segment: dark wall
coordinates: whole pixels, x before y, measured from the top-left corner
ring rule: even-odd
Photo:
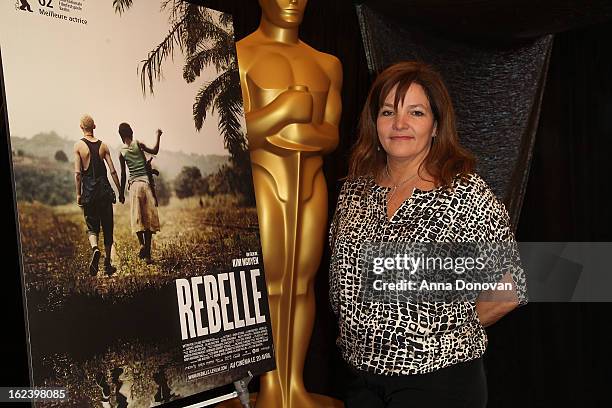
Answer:
[[[612,212],[608,210],[611,196],[609,187],[612,145],[612,58],[610,51],[612,36],[612,22],[559,34],[555,37],[537,137],[533,161],[522,214],[519,225],[519,238],[524,241],[612,241]]]
[[[524,241],[612,241],[612,217],[609,209],[610,189],[607,185],[611,172],[609,164],[612,141],[612,58],[609,53],[612,23],[599,24],[558,34],[555,38],[530,176],[517,234],[518,239]],[[607,328],[612,310],[609,304],[528,304],[488,329],[489,346],[485,359],[488,374],[490,407],[596,407],[609,405],[606,388],[612,378],[612,358],[607,351],[612,343],[612,336]],[[339,56],[344,68],[343,109],[340,146],[326,161],[325,168],[330,190],[330,212],[333,212],[340,178],[346,174],[348,152],[355,139],[356,118],[365,98],[370,82],[355,12],[349,0],[310,0],[300,37],[315,48]],[[6,139],[2,122],[0,165],[1,182],[4,190],[5,237],[2,254],[4,258],[2,307],[5,312],[1,360],[4,364],[0,385],[23,385],[27,383],[27,364],[15,240]],[[327,302],[327,263],[330,257],[326,252],[316,282],[318,312],[304,375],[306,385],[310,391],[337,396],[341,395],[346,373],[334,345],[335,324]],[[256,29],[260,17],[256,0],[211,0],[198,2],[234,14],[237,40]]]
[[[612,38],[612,22],[561,33],[555,36],[530,175],[517,234],[519,241],[612,241],[612,214],[610,210],[612,191],[609,186],[612,145],[612,58],[609,51]],[[488,359],[491,407],[521,406],[564,407],[610,407],[609,385],[612,378],[612,357],[608,351],[612,340],[612,332],[608,329],[612,308],[611,303],[568,304],[531,304],[489,329],[490,343]]]

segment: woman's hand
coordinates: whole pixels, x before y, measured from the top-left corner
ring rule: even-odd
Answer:
[[[494,301],[476,301],[476,311],[480,322],[483,327],[487,327],[495,323],[518,306],[519,302],[517,301],[504,302]]]
[[[514,290],[509,292],[499,290],[489,290],[481,292],[476,302],[476,311],[478,315],[478,318],[483,327],[487,327],[493,324],[514,309],[519,305],[519,300],[516,292],[516,288],[511,273],[506,273],[499,282],[504,283],[512,283]]]

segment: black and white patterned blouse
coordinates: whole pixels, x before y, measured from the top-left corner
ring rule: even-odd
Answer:
[[[389,303],[365,299],[360,293],[364,271],[359,266],[359,252],[366,242],[487,242],[514,241],[507,211],[480,176],[472,174],[463,178],[454,177],[452,190],[441,188],[425,191],[415,189],[412,196],[402,203],[390,220],[387,216],[387,196],[390,189],[376,184],[372,178],[361,177],[346,181],[341,190],[330,231],[330,242],[332,253],[330,268],[330,301],[339,323],[339,335],[337,343],[345,360],[357,369],[385,375],[406,375],[430,372],[450,365],[480,357],[485,351],[487,343],[486,333],[478,319],[474,302],[419,302]],[[524,287],[524,277],[519,263],[512,272],[517,288]],[[519,294],[519,299],[524,303],[524,294]]]

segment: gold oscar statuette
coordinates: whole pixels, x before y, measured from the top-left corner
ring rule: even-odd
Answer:
[[[275,347],[277,369],[262,376],[260,390],[256,400],[256,408],[308,408],[343,407],[341,403],[330,398],[306,392],[303,382],[303,368],[315,317],[314,279],[320,264],[326,236],[328,206],[327,187],[322,168],[323,156],[334,150],[338,143],[338,128],[341,112],[342,65],[336,57],[317,51],[298,39],[298,29],[304,14],[307,0],[258,0],[263,12],[258,30],[237,43],[237,50],[252,166]]]

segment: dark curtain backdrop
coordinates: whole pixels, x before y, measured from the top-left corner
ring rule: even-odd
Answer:
[[[412,15],[400,20],[395,16],[379,11],[364,3],[356,7],[370,72],[379,72],[385,67],[398,61],[413,60],[425,62],[438,71],[444,79],[454,105],[458,135],[462,145],[471,151],[478,159],[477,170],[492,190],[505,204],[512,223],[516,227],[523,200],[538,122],[553,36],[549,34],[528,40],[506,41],[499,44],[493,42],[485,44],[437,30],[435,26],[427,25],[417,16]]]
[[[495,43],[507,40],[509,30],[519,36],[555,32],[549,68],[524,202],[518,224],[517,239],[524,241],[612,241],[611,189],[609,185],[612,144],[612,26],[601,13],[588,13],[570,1],[556,2],[559,6],[551,10],[549,2],[519,2],[521,7],[495,7],[493,2],[461,1],[462,5],[483,6],[487,12],[473,13],[480,18],[452,17],[462,9],[446,1],[426,1],[431,7],[411,10],[449,29],[463,28],[466,38]],[[530,304],[516,311],[488,329],[489,345],[485,358],[489,384],[489,407],[609,407],[612,400],[608,393],[612,377],[611,332],[612,304]],[[333,211],[341,178],[346,174],[348,152],[355,139],[356,118],[365,99],[370,81],[354,5],[348,0],[310,0],[301,30],[301,39],[320,50],[336,55],[344,65],[343,109],[340,146],[326,161],[325,169],[330,191],[330,216]],[[0,122],[1,136],[0,169],[4,200],[4,215],[2,308],[3,312],[1,385],[24,385],[28,383],[26,344],[22,306],[7,146],[4,112]],[[318,312],[304,375],[309,391],[336,396],[341,395],[347,374],[334,345],[336,327],[328,305],[327,264],[330,256],[326,252],[316,282]],[[234,14],[237,40],[256,29],[259,19],[259,9],[255,0],[211,0],[198,3]],[[567,24],[568,13],[581,18]],[[495,35],[479,34],[477,25]],[[531,13],[525,24],[525,8]],[[511,31],[519,21],[521,30]]]

